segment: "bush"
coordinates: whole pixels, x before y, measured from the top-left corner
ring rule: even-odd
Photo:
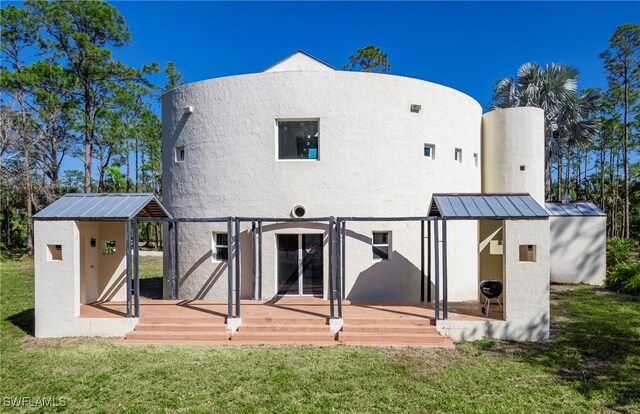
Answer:
[[[631,261],[617,264],[609,273],[606,280],[606,286],[610,289],[623,293],[638,295],[640,295],[640,261]]]
[[[607,267],[613,267],[621,263],[629,262],[631,252],[635,249],[635,245],[632,240],[619,237],[614,237],[609,240],[607,247]]]

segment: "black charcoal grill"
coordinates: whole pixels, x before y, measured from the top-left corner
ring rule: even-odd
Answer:
[[[496,299],[497,303],[502,309],[503,307],[498,297],[502,294],[503,290],[503,285],[501,282],[494,280],[484,280],[479,283],[479,288],[481,292],[486,299],[482,308],[482,312],[486,318],[489,314],[489,310],[492,299]]]

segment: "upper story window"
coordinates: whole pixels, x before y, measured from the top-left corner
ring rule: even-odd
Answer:
[[[185,160],[185,150],[184,146],[176,146],[175,149],[175,161],[177,162],[181,162]]]
[[[425,142],[424,147],[424,157],[435,159],[435,145],[433,144],[426,144]]]
[[[319,156],[318,152],[319,146],[319,120],[301,120],[287,121],[277,120],[278,134],[277,138],[278,144],[278,159],[285,160],[299,159],[300,160],[318,160]]]
[[[455,161],[462,163],[462,149],[458,148],[456,148],[455,151]]]

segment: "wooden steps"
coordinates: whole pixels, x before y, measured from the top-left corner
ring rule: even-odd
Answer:
[[[257,317],[243,318],[242,323],[239,328],[231,337],[231,343],[258,344],[288,344],[311,345],[336,345],[335,336],[330,330],[327,319],[319,317],[294,317],[284,316],[280,317],[275,316],[271,317]]]
[[[125,336],[123,343],[140,344],[144,343],[149,344],[188,343],[229,343],[229,333],[226,326],[224,318],[218,317],[168,317],[166,318],[154,317],[148,318],[141,318],[134,330]]]
[[[378,346],[406,346],[429,347],[443,347],[450,348],[454,346],[451,340],[440,335],[429,319],[419,318],[399,317],[395,318],[361,318],[345,319],[343,329],[338,335],[338,341],[344,344],[351,345]]]
[[[197,316],[175,315],[142,317],[134,330],[126,335],[121,344],[148,344],[239,345],[243,344],[284,345],[306,345],[329,346],[342,344],[347,345],[374,346],[453,347],[453,343],[438,333],[432,320],[424,317],[400,315],[396,317],[387,315],[380,317],[359,314],[345,315],[343,329],[337,334],[331,333],[327,317],[278,311],[270,314],[265,311],[244,316],[239,329],[232,334],[227,329],[225,318],[217,315]]]

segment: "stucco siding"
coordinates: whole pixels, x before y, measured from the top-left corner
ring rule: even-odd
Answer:
[[[80,318],[80,301],[91,301],[99,294],[100,278],[104,282],[103,291],[117,292],[109,289],[113,283],[111,275],[117,274],[121,266],[118,264],[118,270],[101,268],[93,260],[100,260],[99,254],[91,256],[91,252],[80,247],[81,234],[85,234],[84,240],[88,245],[91,236],[101,225],[106,227],[104,235],[108,237],[120,237],[124,240],[124,234],[114,235],[122,223],[82,223],[69,220],[65,221],[34,221],[35,301],[35,337],[92,336],[119,336],[131,331],[137,322],[137,318]],[[49,245],[62,245],[62,260],[51,260],[48,254]],[[81,264],[84,260],[85,270],[90,270],[81,284]],[[84,289],[91,289],[91,292],[80,295]],[[124,296],[124,288],[119,288],[119,292]],[[122,246],[120,254],[124,254],[125,250]],[[120,263],[117,258],[111,259]],[[83,253],[87,256],[82,260]],[[96,245],[95,250],[100,250]]]
[[[223,217],[227,216],[288,217],[294,204],[303,204],[307,209],[307,217],[336,216],[406,216],[425,215],[433,192],[480,192],[480,149],[481,107],[476,101],[453,89],[418,80],[387,75],[334,71],[295,71],[235,76],[186,85],[169,92],[163,96],[163,203],[174,217]],[[226,277],[215,277],[221,267],[202,258],[210,251],[211,225],[180,225],[180,272],[191,272],[181,283],[181,298],[200,292],[204,282],[215,279],[204,297],[211,299],[226,299]],[[450,272],[457,275],[452,281],[451,298],[457,300],[476,298],[477,260],[477,224],[469,222],[450,225],[450,238],[457,248],[450,250]],[[382,271],[397,274],[408,270],[410,280],[419,282],[412,270],[419,267],[420,245],[419,224],[414,223],[405,237],[397,230],[397,243],[408,243],[400,252],[410,264],[397,260],[371,269],[370,246],[360,246],[362,242],[347,240],[348,258],[347,283],[354,286],[361,274]],[[277,160],[277,119],[319,119],[319,160]],[[363,238],[369,237],[380,223],[354,224]],[[274,267],[268,261],[275,257],[268,242],[264,244],[265,270]],[[386,289],[370,290],[376,298],[383,290],[388,298],[399,298],[399,291]],[[185,161],[175,162],[175,146],[185,146]],[[424,143],[435,145],[435,159],[424,157]],[[455,148],[462,148],[462,163],[454,159]],[[411,103],[423,105],[419,113],[410,112]],[[183,114],[186,106],[193,106],[193,114]],[[404,290],[414,292],[410,283]],[[243,256],[250,256],[250,251],[243,250]],[[470,287],[464,279],[474,280]],[[243,296],[251,292],[243,288]]]
[[[551,281],[557,283],[584,283],[598,285],[602,285],[606,277],[606,217],[586,217],[551,217],[549,221],[551,241],[550,255]]]
[[[505,279],[504,284],[504,321],[488,320],[484,322],[456,320],[442,320],[437,322],[437,327],[440,332],[456,341],[476,340],[485,337],[505,340],[522,341],[548,340],[550,316],[549,285],[549,236],[547,220],[525,220],[519,221],[505,220],[503,229],[505,237],[504,248]],[[536,261],[520,261],[520,246],[535,246],[536,253]]]
[[[482,184],[483,191],[489,193],[528,193],[543,207],[545,202],[544,183],[544,160],[545,154],[544,111],[538,108],[530,107],[518,107],[494,110],[483,115],[482,120],[483,169]]]

